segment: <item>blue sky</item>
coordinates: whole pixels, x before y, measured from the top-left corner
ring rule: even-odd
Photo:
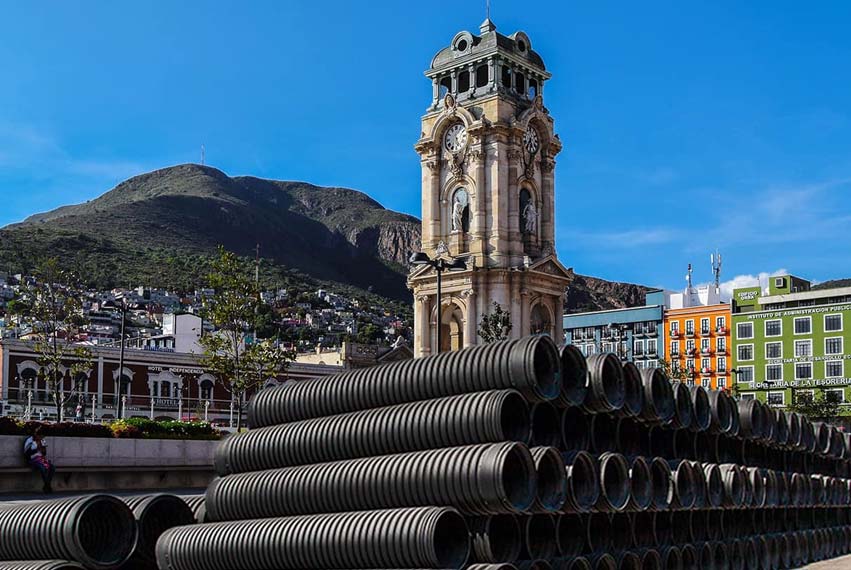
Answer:
[[[492,17],[502,33],[524,30],[552,73],[545,99],[565,146],[556,167],[559,258],[580,273],[681,289],[687,263],[695,263],[697,281],[710,280],[709,253],[717,247],[724,253],[724,279],[744,284],[756,274],[784,269],[817,280],[851,276],[851,33],[851,3],[843,1],[581,2],[492,0]],[[421,73],[459,29],[476,30],[484,15],[484,1],[171,2],[7,2],[0,7],[0,224],[17,221],[32,213],[94,198],[130,175],[173,164],[199,160],[201,143],[206,145],[207,163],[226,172],[357,188],[393,209],[419,215],[419,161],[412,147],[419,134],[419,120],[431,98],[431,86]]]

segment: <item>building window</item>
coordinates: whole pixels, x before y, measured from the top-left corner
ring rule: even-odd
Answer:
[[[647,341],[647,351],[648,355],[653,356],[655,356],[657,352],[657,342],[655,339],[651,339]]]
[[[781,364],[771,364],[766,366],[766,381],[773,382],[782,381],[782,370],[783,368]]]
[[[738,345],[738,361],[748,361],[753,360],[753,344],[747,344],[745,345]]]
[[[845,399],[844,394],[844,388],[835,388],[831,389],[824,389],[825,400],[831,402],[844,403]]]
[[[721,333],[723,328],[724,330],[726,326],[726,321],[724,316],[718,316],[720,317],[716,317],[716,331]]]
[[[710,339],[708,338],[702,338],[701,341],[701,352],[708,352],[710,347]]]
[[[782,320],[769,320],[765,322],[765,337],[774,337],[782,335]]]
[[[711,367],[710,358],[702,358],[701,361],[701,371],[703,372],[707,372],[709,371]]]
[[[795,380],[805,380],[812,379],[812,363],[808,362],[798,362],[795,366]]]
[[[722,353],[726,351],[726,337],[717,337],[716,342],[716,348],[719,353]]]
[[[670,326],[670,331],[672,336],[677,336],[679,333],[679,321],[671,321]]]
[[[832,315],[824,315],[824,328],[825,332],[834,332],[841,331],[843,327],[842,316],[841,314],[836,314]]]
[[[710,330],[710,319],[708,318],[702,318],[701,321],[701,334],[709,334]]]
[[[752,393],[746,393],[740,395],[741,400],[746,401],[754,400],[754,394]]]
[[[609,342],[603,342],[602,345],[602,351],[608,353],[614,352],[614,347],[613,343]]]
[[[686,348],[687,352],[691,352],[694,351],[695,347],[695,341],[692,339],[688,339],[686,342]]]
[[[657,368],[659,363],[658,362],[657,360],[651,360],[647,362],[647,368],[651,369],[656,368]]]
[[[744,323],[737,323],[737,339],[750,339],[754,337],[753,322],[748,322]]]
[[[737,381],[741,383],[754,383],[754,366],[740,366],[738,369]]]
[[[811,317],[798,317],[794,319],[794,334],[810,334],[812,331]]]
[[[825,361],[825,378],[835,378],[842,377],[844,373],[844,366],[842,360],[834,360],[830,361]]]
[[[686,334],[694,335],[694,320],[686,320]]]
[[[694,359],[687,359],[686,363],[686,367],[688,371],[693,371],[695,366],[695,362]]]
[[[808,339],[806,340],[799,340],[795,341],[794,345],[795,349],[795,357],[808,357],[812,356],[812,341]]]
[[[679,356],[679,341],[672,341],[671,344],[671,356],[674,357]]]
[[[767,397],[767,401],[768,405],[773,406],[783,406],[785,402],[785,392],[778,391],[776,392],[768,392]]]
[[[726,372],[727,369],[726,364],[726,357],[717,357],[716,362],[717,362],[716,367],[717,365],[717,372],[721,373]]]
[[[771,342],[765,344],[766,358],[775,359],[782,358],[782,342]]]
[[[587,354],[588,356],[592,355],[596,353],[596,346],[593,344],[588,344],[587,346],[586,344]]]
[[[721,390],[726,389],[727,385],[727,383],[726,378],[722,376],[717,378],[717,389]],[[707,387],[707,389],[711,389],[711,383]]]
[[[639,340],[640,341],[635,341],[634,344],[633,350],[634,356],[642,356],[644,351],[644,342]]]
[[[827,355],[838,355],[843,353],[843,337],[832,337],[825,339],[825,349],[824,353]]]

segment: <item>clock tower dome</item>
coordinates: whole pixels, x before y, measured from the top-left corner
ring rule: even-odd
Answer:
[[[562,147],[543,99],[544,83],[551,77],[526,34],[519,31],[509,36],[498,33],[489,18],[480,26],[478,36],[464,30],[456,34],[449,46],[437,52],[425,74],[432,82],[432,101],[422,119],[421,136],[415,147],[422,164],[422,250],[432,258],[464,258],[468,270],[444,274],[440,312],[437,308],[436,272],[430,265],[415,266],[407,281],[415,296],[415,355],[436,353],[437,326],[441,326],[442,352],[480,343],[477,333],[480,320],[498,303],[511,317],[511,338],[537,333],[550,334],[559,345],[562,341],[563,295],[572,274],[557,261],[554,233],[554,160]]]

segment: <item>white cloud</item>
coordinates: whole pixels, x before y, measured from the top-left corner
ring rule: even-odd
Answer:
[[[559,234],[566,235],[565,239],[573,243],[578,243],[584,245],[617,250],[672,243],[680,239],[680,232],[670,228],[649,228],[645,229],[599,232],[583,231],[572,228]]]
[[[733,289],[761,286],[764,290],[767,286],[769,277],[789,274],[788,270],[782,268],[769,272],[761,272],[757,274],[746,274],[738,275],[729,280],[720,282],[721,296],[723,300],[731,300]],[[704,283],[700,285],[707,285],[710,283]]]

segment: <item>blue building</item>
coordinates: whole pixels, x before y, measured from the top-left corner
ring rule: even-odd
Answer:
[[[610,352],[618,355],[622,361],[634,362],[639,368],[656,368],[660,358],[665,358],[665,344],[663,318],[666,305],[666,291],[656,290],[647,293],[645,306],[565,315],[563,319],[565,341],[579,347],[586,356],[600,352]]]

